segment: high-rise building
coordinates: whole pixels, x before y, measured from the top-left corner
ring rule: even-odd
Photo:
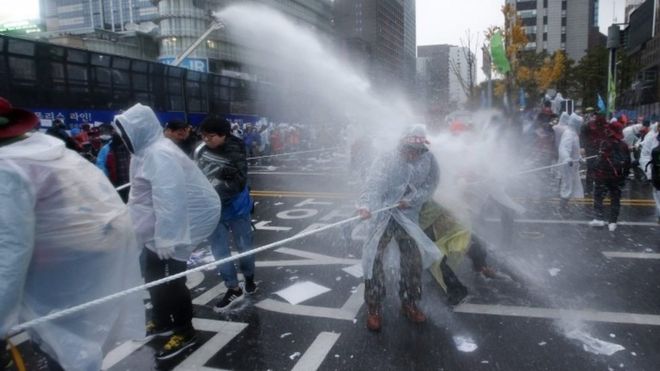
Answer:
[[[40,0],[41,17],[45,24],[46,33],[40,36],[62,44],[103,52],[147,59],[157,59],[164,63],[170,63],[197,40],[213,24],[212,13],[241,0]],[[195,49],[181,65],[193,70],[243,76],[244,72],[253,73],[264,66],[244,66],[245,55],[250,49],[230,41],[222,29],[214,32]],[[256,0],[262,3],[279,10],[296,21],[318,31],[328,34],[332,32],[332,4],[326,0]]]
[[[635,10],[643,3],[646,1],[644,0],[626,0],[625,7],[625,23],[628,23],[630,18],[630,14]]]
[[[344,50],[353,63],[361,67],[375,84],[385,83],[389,85],[396,81],[405,87],[412,86],[416,38],[415,33],[415,0],[334,0],[334,18],[337,37]]]
[[[529,41],[524,49],[533,51],[553,53],[558,50],[564,50],[571,59],[578,61],[585,55],[587,50],[603,41],[598,28],[598,20],[599,0],[506,0],[507,4],[512,5],[521,19]]]
[[[158,5],[160,32],[159,38],[160,50],[159,60],[168,63],[196,41],[209,27],[213,21],[211,13],[241,0],[151,0]],[[193,51],[184,63],[187,67],[199,70],[236,75],[245,73],[261,75],[260,70],[268,66],[248,66],[243,63],[247,60],[258,60],[258,58],[247,58],[245,54],[251,49],[233,43],[227,38],[224,28],[214,32],[198,47]],[[259,2],[278,10],[290,17],[295,21],[321,33],[330,33],[332,29],[331,21],[332,17],[332,8],[330,2],[323,0],[259,0]]]
[[[51,32],[64,31],[87,30],[92,29],[116,32],[126,31],[130,29],[132,25],[155,20],[158,16],[158,8],[149,0],[40,0],[40,7],[41,17],[45,24],[47,30]]]
[[[434,113],[446,113],[458,108],[468,101],[467,86],[476,81],[476,66],[469,61],[475,61],[475,55],[467,48],[443,44],[421,46],[417,47],[417,85],[418,101],[425,105],[424,109]]]

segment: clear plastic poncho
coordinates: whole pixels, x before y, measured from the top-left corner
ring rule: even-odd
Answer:
[[[21,322],[27,321],[136,286],[141,283],[138,260],[139,252],[128,210],[105,175],[92,164],[74,152],[66,149],[61,140],[38,132],[26,139],[0,148],[0,273],[0,336],[4,337],[11,328]],[[29,329],[30,336],[66,370],[99,371],[103,357],[118,341],[140,338],[144,335],[144,307],[140,296],[133,294]]]
[[[563,163],[559,169],[561,177],[560,197],[564,199],[576,198],[580,198],[584,197],[584,190],[579,175],[580,144],[579,135],[580,130],[583,120],[579,115],[571,114],[568,124],[562,135],[558,151],[558,163]]]
[[[147,106],[137,104],[115,118],[115,127],[130,144],[134,152],[131,162],[130,171],[131,187],[128,204],[136,230],[139,244],[155,252],[159,248],[175,248],[173,258],[182,261],[187,261],[194,248],[211,234],[219,222],[221,211],[221,205],[219,196],[198,167],[171,141],[162,135],[162,128],[154,112]]]
[[[436,261],[440,260],[443,256],[433,241],[428,238],[418,224],[420,212],[424,203],[430,199],[439,182],[439,172],[437,164],[431,153],[426,152],[413,162],[407,162],[398,151],[380,156],[375,160],[371,168],[363,191],[360,198],[358,206],[366,208],[372,211],[396,204],[403,199],[409,202],[410,207],[405,209],[392,209],[374,215],[368,221],[367,239],[363,248],[362,257],[363,271],[366,279],[371,279],[379,242],[391,218],[395,220],[408,234],[416,243],[421,255],[423,268],[428,268]]]

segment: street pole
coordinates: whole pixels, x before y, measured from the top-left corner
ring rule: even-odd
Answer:
[[[617,61],[617,50],[620,46],[620,30],[618,25],[612,24],[608,29],[607,47],[609,51],[608,80],[607,105],[607,114],[613,115],[615,111],[616,97],[616,91],[617,71],[616,67]]]

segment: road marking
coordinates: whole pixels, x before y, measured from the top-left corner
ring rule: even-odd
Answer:
[[[217,333],[212,338],[203,344],[200,348],[196,350],[174,369],[174,371],[186,371],[209,370],[217,371],[219,369],[204,367],[204,365],[235,337],[243,331],[248,325],[247,323],[231,322],[212,320],[207,319],[193,318],[193,326],[200,331],[208,331]]]
[[[513,221],[518,223],[535,224],[564,224],[583,225],[587,225],[592,221],[588,220],[562,220],[540,219],[516,219]],[[638,226],[659,227],[658,223],[654,222],[616,222],[620,226]],[[491,222],[500,222],[500,219],[494,218],[487,218],[486,221]]]
[[[603,251],[603,255],[608,258],[618,258],[641,259],[660,259],[660,253],[645,253],[625,252],[607,251]]]
[[[319,210],[315,209],[291,209],[276,213],[276,217],[280,219],[289,220],[303,219],[307,218],[312,217],[318,214]]]
[[[294,207],[299,208],[303,206],[312,205],[330,205],[334,204],[332,202],[320,201],[315,201],[315,199],[313,198],[309,198],[295,205],[294,206]]]
[[[480,314],[504,316],[556,319],[567,318],[586,321],[612,323],[660,326],[660,315],[641,314],[618,312],[602,312],[587,310],[575,310],[548,308],[540,308],[513,306],[474,304],[462,304],[454,308],[454,312],[470,314]]]
[[[254,224],[254,228],[257,230],[262,230],[281,231],[288,231],[292,229],[291,227],[272,226],[268,225],[272,222],[270,221],[261,221]]]
[[[192,303],[195,305],[206,305],[211,302],[214,298],[218,297],[226,292],[226,286],[222,281],[221,283],[206,291],[202,294],[193,299]]]
[[[340,336],[340,333],[326,332],[321,332],[292,369],[292,371],[310,371],[318,369]]]
[[[355,291],[349,298],[341,308],[336,308],[313,306],[299,305],[295,305],[271,299],[266,299],[254,305],[262,309],[280,313],[324,318],[333,319],[353,321],[360,309],[363,303],[364,288],[364,284],[360,284]]]
[[[193,318],[193,327],[198,331],[213,332],[217,333],[213,337],[196,350],[181,363],[174,370],[178,371],[207,370],[219,371],[221,369],[209,368],[204,366],[214,355],[235,337],[244,329],[249,325],[246,323],[221,321],[197,318]],[[149,341],[127,341],[109,352],[103,360],[102,370],[107,370],[129,356],[138,349],[145,345]]]
[[[147,342],[133,341],[126,341],[119,346],[108,353],[103,360],[102,366],[101,370],[106,370],[112,367],[130,355],[145,344]]]

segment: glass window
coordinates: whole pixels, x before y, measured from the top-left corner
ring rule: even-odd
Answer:
[[[67,67],[68,80],[71,81],[80,83],[81,82],[87,82],[88,78],[88,72],[86,67],[78,65],[68,64]]]
[[[13,57],[9,56],[9,67],[10,75],[14,78],[18,79],[31,80],[36,80],[36,67],[34,61],[30,59],[24,58]]]
[[[48,50],[49,54],[49,56],[53,59],[63,59],[65,55],[65,49],[61,47],[55,46],[49,46]]]
[[[8,50],[9,53],[25,55],[33,56],[35,53],[35,43],[27,41],[16,39],[9,39]]]
[[[141,91],[148,91],[149,89],[149,83],[148,78],[146,74],[134,73],[132,74],[133,84],[133,89]]]
[[[168,78],[167,90],[168,94],[182,95],[182,84],[180,79],[174,78]]]
[[[54,82],[64,82],[65,80],[65,71],[64,64],[62,63],[56,63],[52,62],[54,63],[50,63],[50,70],[52,78]]]
[[[113,63],[112,61],[113,68],[122,69],[127,70],[125,69],[129,69],[130,64],[130,60],[125,58],[113,57]]]
[[[91,59],[91,64],[97,66],[110,67],[111,57],[99,54],[92,54]]]
[[[95,83],[98,84],[106,85],[110,85],[111,81],[111,70],[107,68],[97,67],[94,68],[95,78]]]
[[[112,69],[112,78],[113,86],[117,88],[128,89],[130,86],[129,76],[128,72],[116,69]]]
[[[132,70],[138,72],[148,72],[148,63],[143,61],[133,61],[132,66]]]
[[[69,49],[67,55],[67,60],[70,62],[85,63],[89,62],[87,60],[87,53],[83,51]]]

